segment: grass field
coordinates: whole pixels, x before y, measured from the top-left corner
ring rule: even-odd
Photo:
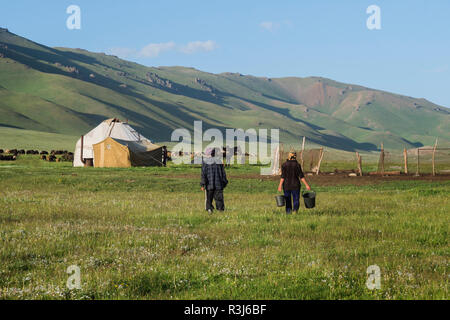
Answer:
[[[298,215],[286,215],[275,204],[277,179],[258,176],[259,168],[255,166],[234,167],[227,169],[230,183],[225,192],[226,213],[209,215],[203,211],[204,197],[199,187],[199,169],[191,167],[112,169],[72,168],[69,163],[50,163],[38,160],[35,156],[22,156],[17,162],[0,162],[0,298],[7,299],[302,299],[448,299],[449,271],[449,244],[450,180],[443,178],[418,178],[407,180],[396,177],[370,180],[366,177],[309,177],[310,182],[317,193],[317,207],[307,211],[303,204]],[[366,268],[375,264],[381,268],[381,290],[368,290]],[[67,268],[71,265],[80,266],[82,289],[66,289]]]
[[[25,130],[0,126],[1,146],[2,149],[8,149],[43,150],[47,150],[49,151],[55,149],[68,150],[73,151],[76,142],[79,138],[78,136],[74,136],[30,130]]]

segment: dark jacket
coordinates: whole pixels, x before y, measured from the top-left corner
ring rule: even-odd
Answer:
[[[300,179],[304,178],[304,175],[301,167],[299,163],[295,160],[287,160],[282,166],[282,172],[281,176],[284,180],[283,185],[283,189],[288,191],[291,190],[300,190],[301,186]]]
[[[201,180],[200,185],[207,190],[223,190],[227,186],[228,182],[223,164],[219,163],[205,163],[205,161],[202,165],[201,176]]]

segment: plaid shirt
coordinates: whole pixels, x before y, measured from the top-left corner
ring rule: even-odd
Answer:
[[[208,163],[210,164],[204,162],[202,165],[201,176],[201,180],[200,185],[208,190],[222,190],[227,186],[228,182],[223,164],[215,163]]]

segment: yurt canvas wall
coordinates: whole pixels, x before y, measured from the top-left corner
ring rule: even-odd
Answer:
[[[98,143],[93,145],[94,155],[94,167],[119,167],[142,166],[162,166],[162,147],[159,146],[146,141],[144,142],[138,142],[115,139],[109,137]]]

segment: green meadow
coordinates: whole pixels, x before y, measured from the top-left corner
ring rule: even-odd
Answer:
[[[317,177],[308,177],[317,195],[317,207],[308,210],[302,205],[298,214],[288,215],[274,203],[278,179],[259,176],[259,167],[250,165],[227,168],[230,183],[225,192],[226,212],[209,215],[203,210],[204,196],[199,187],[199,167],[172,165],[166,168],[103,169],[95,168],[73,168],[70,163],[50,163],[38,160],[36,156],[23,156],[14,162],[0,162],[0,299],[448,299],[450,247],[449,243],[450,179],[379,179],[371,183],[354,184],[360,177],[341,179],[330,177],[327,183]],[[367,268],[372,265],[379,265],[381,289],[369,290],[366,286]],[[80,268],[81,289],[68,289],[66,283],[68,279],[67,268],[73,264]]]

